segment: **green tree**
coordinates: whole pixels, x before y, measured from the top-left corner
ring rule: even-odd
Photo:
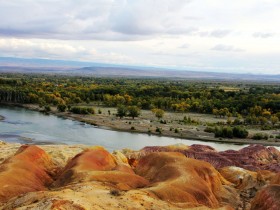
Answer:
[[[223,130],[223,136],[229,138],[233,138],[233,129],[230,127],[224,127]]]
[[[245,128],[240,126],[237,126],[233,128],[233,136],[239,138],[246,138],[248,136],[248,132]]]
[[[269,110],[265,109],[264,109],[262,113],[262,116],[269,119],[271,115],[271,112]]]
[[[120,119],[126,116],[127,112],[127,107],[123,105],[119,105],[117,108],[117,112],[116,116],[120,117]]]
[[[164,118],[163,117],[165,113],[164,110],[156,108],[154,109],[152,109],[152,111],[158,119]]]
[[[222,137],[229,138],[233,138],[233,129],[230,127],[215,127],[215,132],[214,130],[215,137]]]
[[[49,105],[45,105],[44,108],[44,112],[50,112],[51,110],[51,109]]]
[[[216,118],[219,113],[219,110],[215,108],[212,110],[212,112],[215,116]]]
[[[221,118],[223,116],[224,117],[229,115],[229,112],[228,108],[223,108],[218,111],[218,112]]]
[[[139,116],[140,114],[140,109],[136,106],[129,106],[127,110],[128,110],[128,116],[132,117],[134,120],[134,118]]]
[[[266,123],[268,122],[267,118],[266,118],[262,116],[261,116],[257,118],[259,119],[259,121],[261,124],[262,125],[268,124]]]
[[[250,108],[250,110],[249,110],[251,115],[253,115],[260,116],[262,113],[262,107],[260,106],[256,106],[258,105],[255,106]]]
[[[67,107],[65,104],[58,104],[57,109],[57,110],[61,112],[65,112],[65,111]]]
[[[95,112],[94,108],[88,107],[71,107],[70,111],[75,114],[95,114]]]
[[[274,125],[279,122],[279,118],[275,115],[273,115],[270,120],[272,121],[270,122]]]

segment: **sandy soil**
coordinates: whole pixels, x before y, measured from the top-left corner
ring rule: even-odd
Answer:
[[[76,120],[97,126],[104,129],[117,130],[131,132],[146,133],[152,135],[157,135],[173,137],[177,138],[197,140],[219,142],[241,143],[248,144],[261,144],[269,146],[280,146],[280,141],[273,138],[266,140],[239,139],[235,138],[231,139],[221,138],[215,138],[213,133],[204,132],[204,130],[207,126],[207,123],[214,123],[218,122],[225,123],[227,119],[217,118],[212,115],[193,113],[180,113],[166,112],[163,119],[167,124],[161,123],[161,120],[157,119],[151,111],[147,110],[142,110],[140,116],[134,119],[127,117],[122,118],[116,117],[117,110],[114,108],[94,106],[96,114],[92,115],[82,115],[65,112],[58,112],[55,107],[51,107],[51,114],[70,119]],[[279,135],[280,131],[278,130],[261,131],[254,129],[249,129],[249,135],[258,132],[264,132],[269,135]],[[199,122],[200,123],[187,124],[183,123],[184,116],[188,117]],[[38,105],[29,104],[25,104],[24,107],[33,110],[41,111]],[[161,131],[161,133],[155,131],[158,127]],[[97,113],[100,109],[101,114]]]

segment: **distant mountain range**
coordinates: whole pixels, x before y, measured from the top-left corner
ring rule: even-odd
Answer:
[[[19,73],[37,73],[54,74],[77,75],[87,76],[108,77],[143,77],[160,78],[181,79],[204,80],[246,81],[271,82],[280,82],[280,75],[241,74],[209,72],[197,71],[177,70],[160,68],[150,67],[135,66],[111,64],[87,62],[58,60],[37,59],[13,58],[9,57],[0,57],[0,72]]]

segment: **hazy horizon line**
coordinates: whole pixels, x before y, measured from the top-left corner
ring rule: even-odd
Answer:
[[[145,70],[149,69],[150,70],[176,71],[183,71],[213,73],[227,74],[250,75],[280,75],[280,73],[262,73],[256,72],[258,73],[246,72],[224,72],[222,68],[219,72],[219,70],[204,69],[200,69],[191,67],[167,66],[158,66],[150,65],[132,64],[121,63],[103,62],[86,61],[78,60],[72,60],[60,59],[46,58],[32,57],[32,58],[4,56],[0,56],[0,66],[3,67],[43,67],[66,67],[71,68],[79,67],[83,68],[98,67],[112,67],[119,68],[124,67],[132,69]],[[13,62],[8,63],[8,61],[2,61],[6,59],[7,60],[9,59],[16,60],[33,61],[33,65],[27,62],[22,65],[9,65]],[[35,62],[40,61],[50,62],[50,64],[40,64]],[[2,65],[2,62],[6,62],[6,65]]]

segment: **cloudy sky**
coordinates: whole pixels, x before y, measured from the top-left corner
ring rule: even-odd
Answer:
[[[280,0],[274,0],[125,0],[0,0],[0,56],[5,57],[42,58],[99,62],[120,64],[158,66],[170,68],[222,72],[261,73],[280,74]]]

